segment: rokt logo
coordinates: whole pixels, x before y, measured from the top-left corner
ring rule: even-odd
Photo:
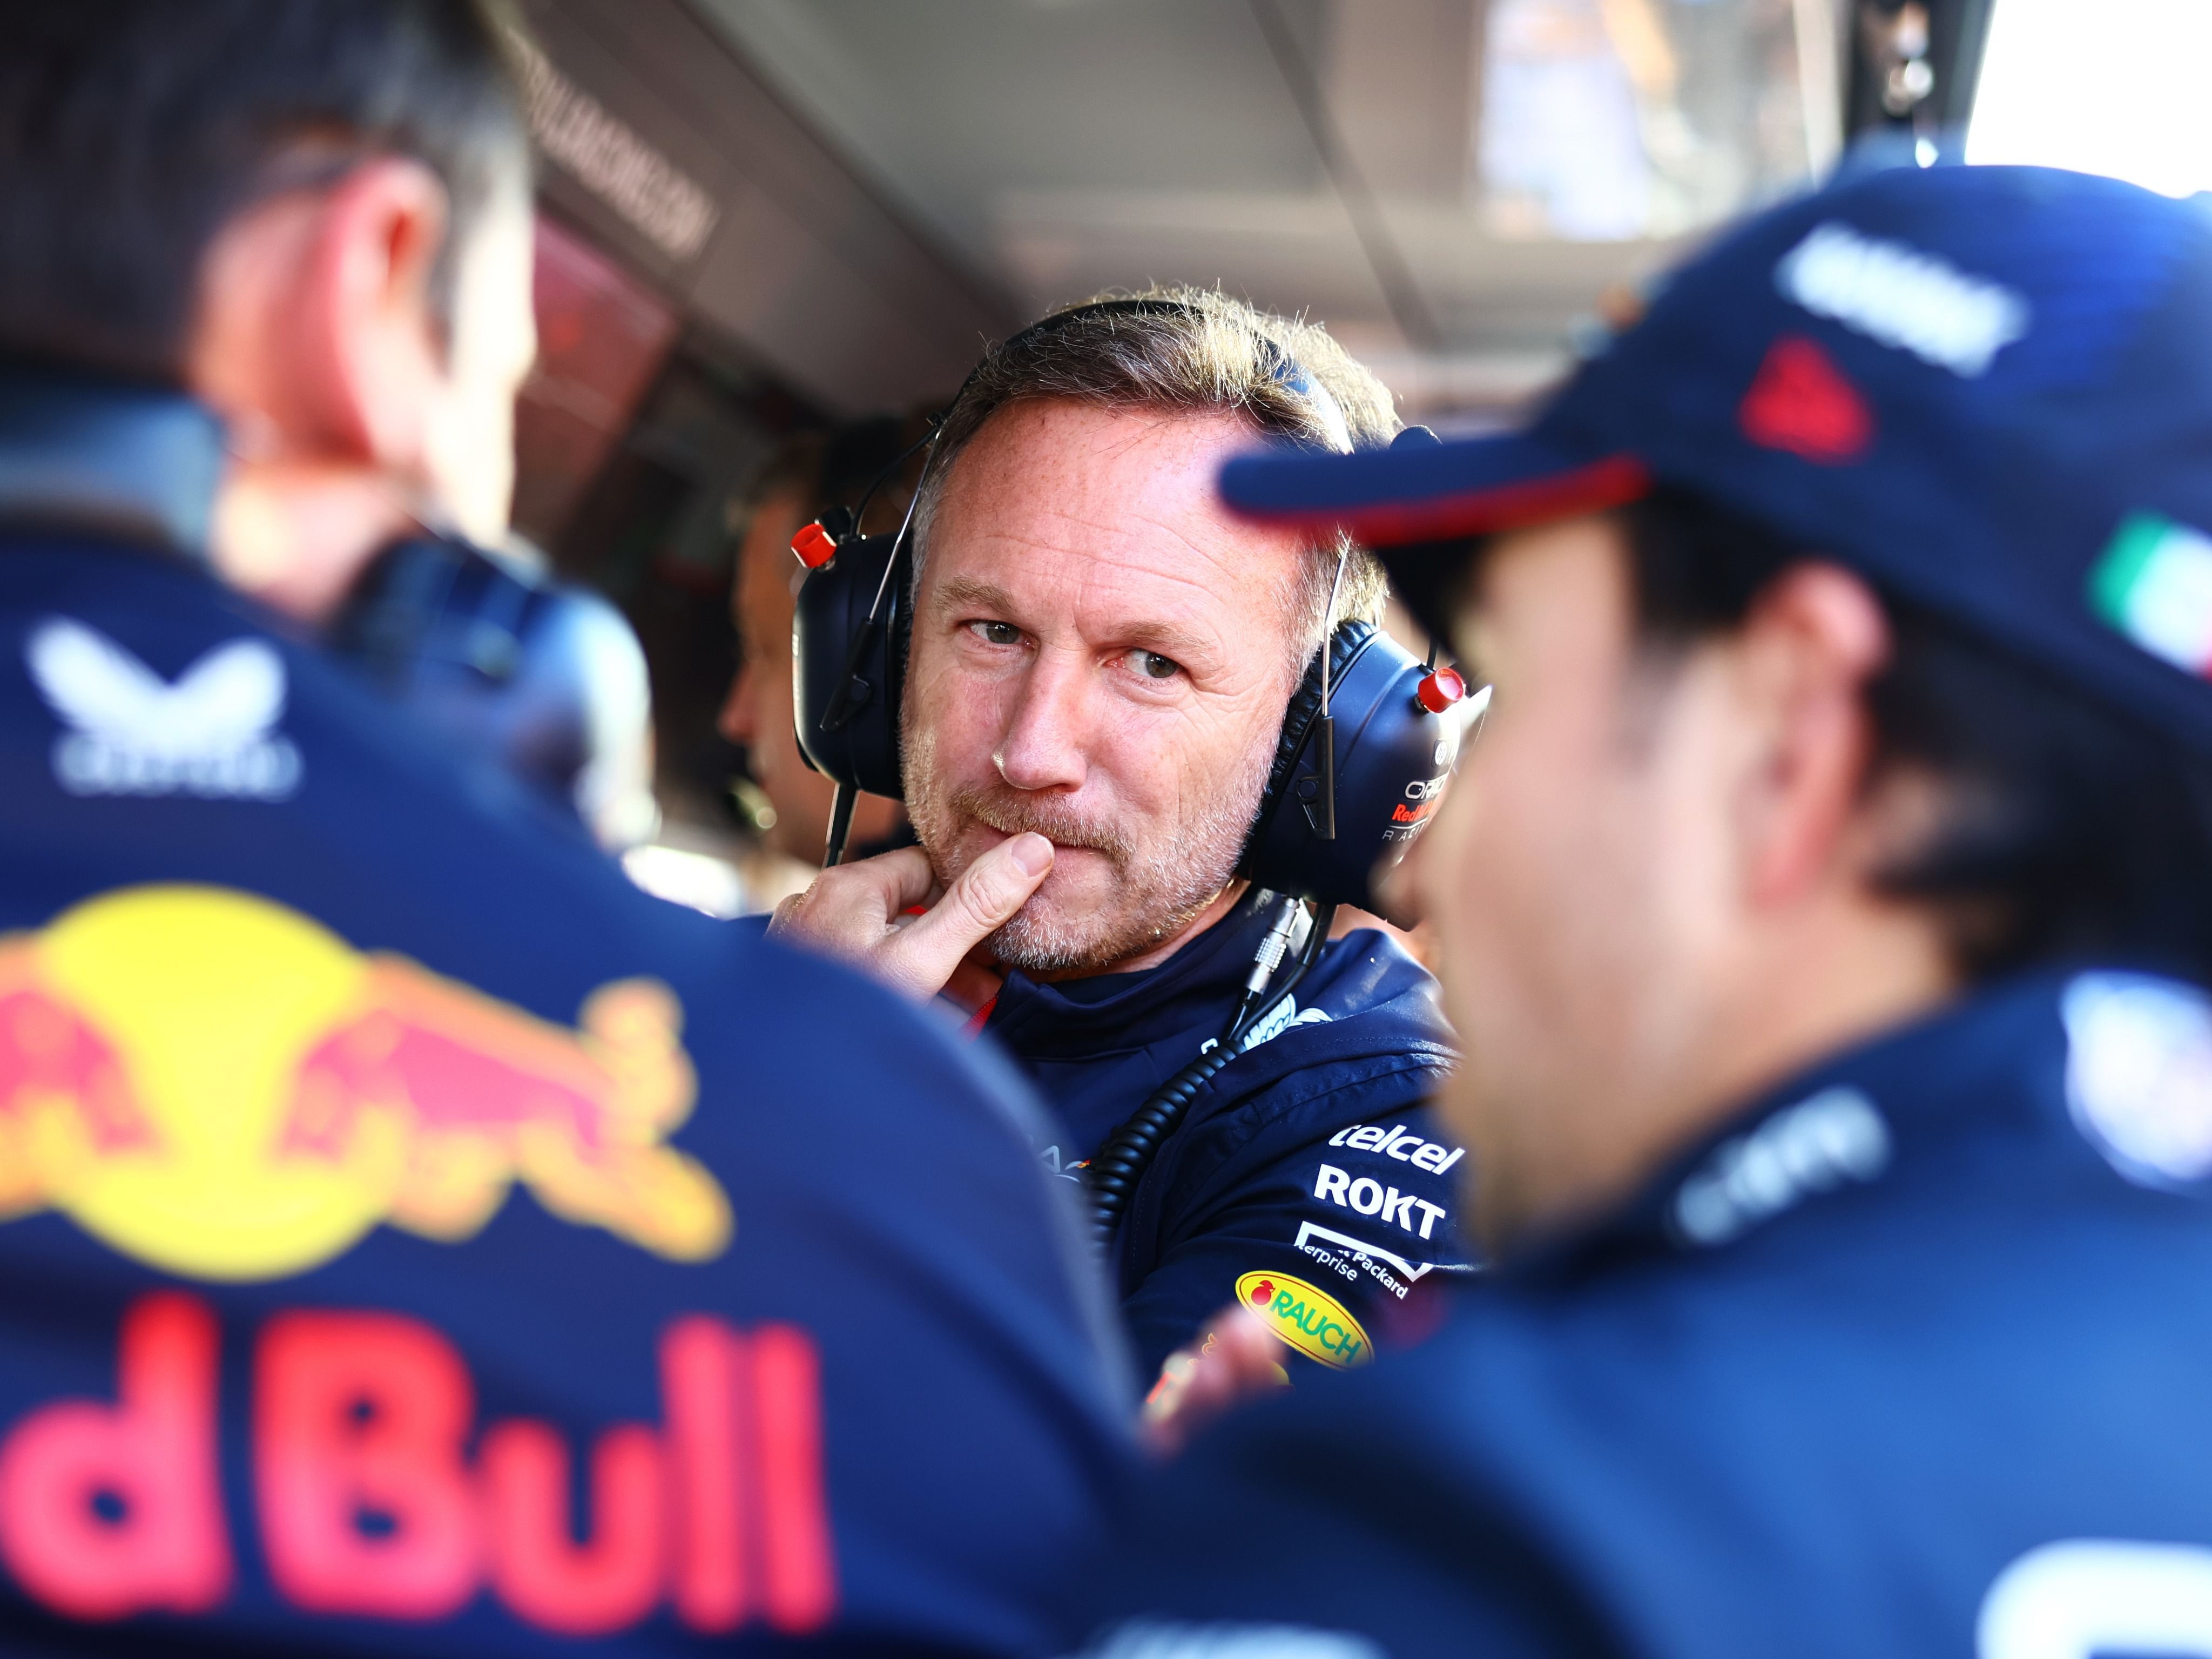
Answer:
[[[767,1323],[744,1333],[709,1316],[687,1315],[665,1328],[658,1351],[663,1422],[609,1426],[590,1448],[587,1479],[573,1483],[569,1445],[551,1423],[509,1419],[484,1425],[472,1460],[473,1383],[464,1359],[435,1328],[392,1313],[284,1310],[262,1326],[253,1352],[250,1489],[270,1580],[283,1600],[309,1613],[429,1622],[458,1614],[486,1587],[523,1622],[572,1637],[612,1632],[647,1619],[665,1598],[692,1630],[727,1632],[756,1618],[794,1634],[827,1624],[838,1600],[833,1545],[823,1478],[818,1357],[810,1336],[794,1326]],[[173,1291],[141,1298],[123,1316],[116,1403],[71,1398],[35,1407],[0,1440],[0,1559],[30,1595],[64,1616],[105,1621],[148,1611],[202,1613],[222,1606],[232,1590],[234,1552],[219,1460],[220,1340],[214,1311],[197,1296]]]
[[[1448,1213],[1443,1206],[1364,1176],[1354,1179],[1348,1171],[1324,1163],[1318,1166],[1314,1196],[1368,1216],[1380,1216],[1385,1220],[1425,1240],[1431,1237],[1435,1223]],[[1413,1216],[1416,1208],[1422,1213],[1417,1224]]]
[[[1297,1278],[1280,1273],[1248,1273],[1236,1280],[1237,1300],[1255,1310],[1274,1334],[1295,1350],[1334,1369],[1347,1369],[1368,1363],[1372,1356],[1366,1334],[1353,1316],[1327,1293]]]
[[[259,897],[222,889],[170,886],[123,890],[71,908],[38,935],[0,936],[0,1219],[55,1207],[113,1249],[173,1273],[210,1280],[261,1280],[301,1272],[347,1250],[380,1221],[447,1243],[473,1237],[521,1180],[550,1212],[681,1261],[709,1259],[725,1249],[732,1227],[726,1200],[708,1171],[662,1140],[690,1111],[695,1076],[678,1039],[680,1008],[666,988],[643,979],[610,983],[586,1000],[577,1031],[544,1022],[393,955],[359,953],[307,917]]]

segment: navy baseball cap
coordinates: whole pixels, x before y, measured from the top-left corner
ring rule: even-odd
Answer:
[[[1750,219],[1674,273],[1640,320],[1583,365],[1524,431],[1439,443],[1414,430],[1390,447],[1339,456],[1282,450],[1231,460],[1219,487],[1232,510],[1268,522],[1342,527],[1376,549],[1424,624],[1443,636],[1454,578],[1479,537],[1624,505],[1663,484],[1693,493],[1954,620],[2194,745],[2212,751],[2212,211],[2105,178],[2038,168],[1948,167],[1865,173]]]

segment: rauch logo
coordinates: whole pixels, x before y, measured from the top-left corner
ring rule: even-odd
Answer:
[[[1288,1275],[1249,1272],[1236,1280],[1237,1301],[1255,1310],[1274,1334],[1295,1350],[1331,1368],[1346,1369],[1368,1363],[1373,1355],[1366,1334],[1353,1316],[1330,1296],[1306,1282]]]

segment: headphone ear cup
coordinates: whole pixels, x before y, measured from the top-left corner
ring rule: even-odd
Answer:
[[[1322,702],[1322,678],[1323,653],[1317,650],[1313,655],[1287,707],[1280,731],[1278,745],[1261,802],[1248,854],[1270,817],[1296,765]],[[1345,669],[1376,633],[1373,623],[1353,619],[1340,624],[1332,640],[1328,657],[1334,677],[1340,678]]]
[[[371,563],[327,628],[328,646],[459,750],[487,758],[548,797],[573,806],[604,845],[628,846],[649,836],[658,817],[650,790],[651,701],[645,658],[629,623],[603,599],[453,539],[422,538],[394,544]]]
[[[909,631],[902,557],[884,581],[899,538],[850,536],[841,539],[835,556],[809,574],[798,593],[793,618],[793,665],[796,736],[802,756],[811,768],[838,783],[890,799],[902,799],[899,716]],[[880,588],[884,593],[884,614],[872,625],[868,615]]]
[[[1308,740],[1320,711],[1319,653],[1288,710],[1274,767],[1247,850],[1243,873],[1258,886],[1324,903],[1375,908],[1370,883],[1378,867],[1395,863],[1430,819],[1457,757],[1461,726],[1455,718],[1428,712],[1414,694],[1428,672],[1418,659],[1366,623],[1341,624],[1331,647],[1331,713],[1334,731],[1335,836],[1322,838],[1316,809],[1322,766]]]

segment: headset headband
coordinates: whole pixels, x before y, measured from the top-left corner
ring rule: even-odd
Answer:
[[[1102,316],[1123,315],[1185,316],[1204,322],[1213,315],[1204,306],[1167,296],[1113,298],[1084,302],[1052,313],[1016,332],[972,370],[946,409],[939,428],[948,423],[988,363],[1034,337],[1054,331],[1075,321]],[[1285,345],[1262,331],[1255,331],[1262,350],[1272,361],[1269,377],[1290,390],[1311,409],[1325,428],[1332,448],[1349,454],[1355,448],[1347,420],[1339,402]]]
[[[924,443],[928,450],[866,613],[863,632],[855,638],[847,678],[824,718],[830,730],[842,726],[856,710],[851,692],[861,683],[853,672],[883,625],[885,604],[902,570],[902,556],[910,554],[909,538],[915,512],[938,465],[941,436],[988,364],[1032,337],[1060,329],[1076,320],[1105,315],[1180,315],[1205,321],[1211,314],[1201,306],[1175,298],[1139,296],[1093,301],[1066,307],[1018,331],[974,368],[927,436],[902,453],[869,484],[851,519],[854,529],[878,488]],[[1319,417],[1337,452],[1349,454],[1355,447],[1340,404],[1288,349],[1267,335],[1255,331],[1262,349],[1273,361],[1270,377],[1292,392]],[[793,550],[810,568],[835,556],[838,538],[825,532],[817,544],[818,557],[810,556],[795,540]],[[840,848],[842,840],[833,833],[831,845]],[[1340,559],[1337,580],[1341,582],[1343,561]]]

